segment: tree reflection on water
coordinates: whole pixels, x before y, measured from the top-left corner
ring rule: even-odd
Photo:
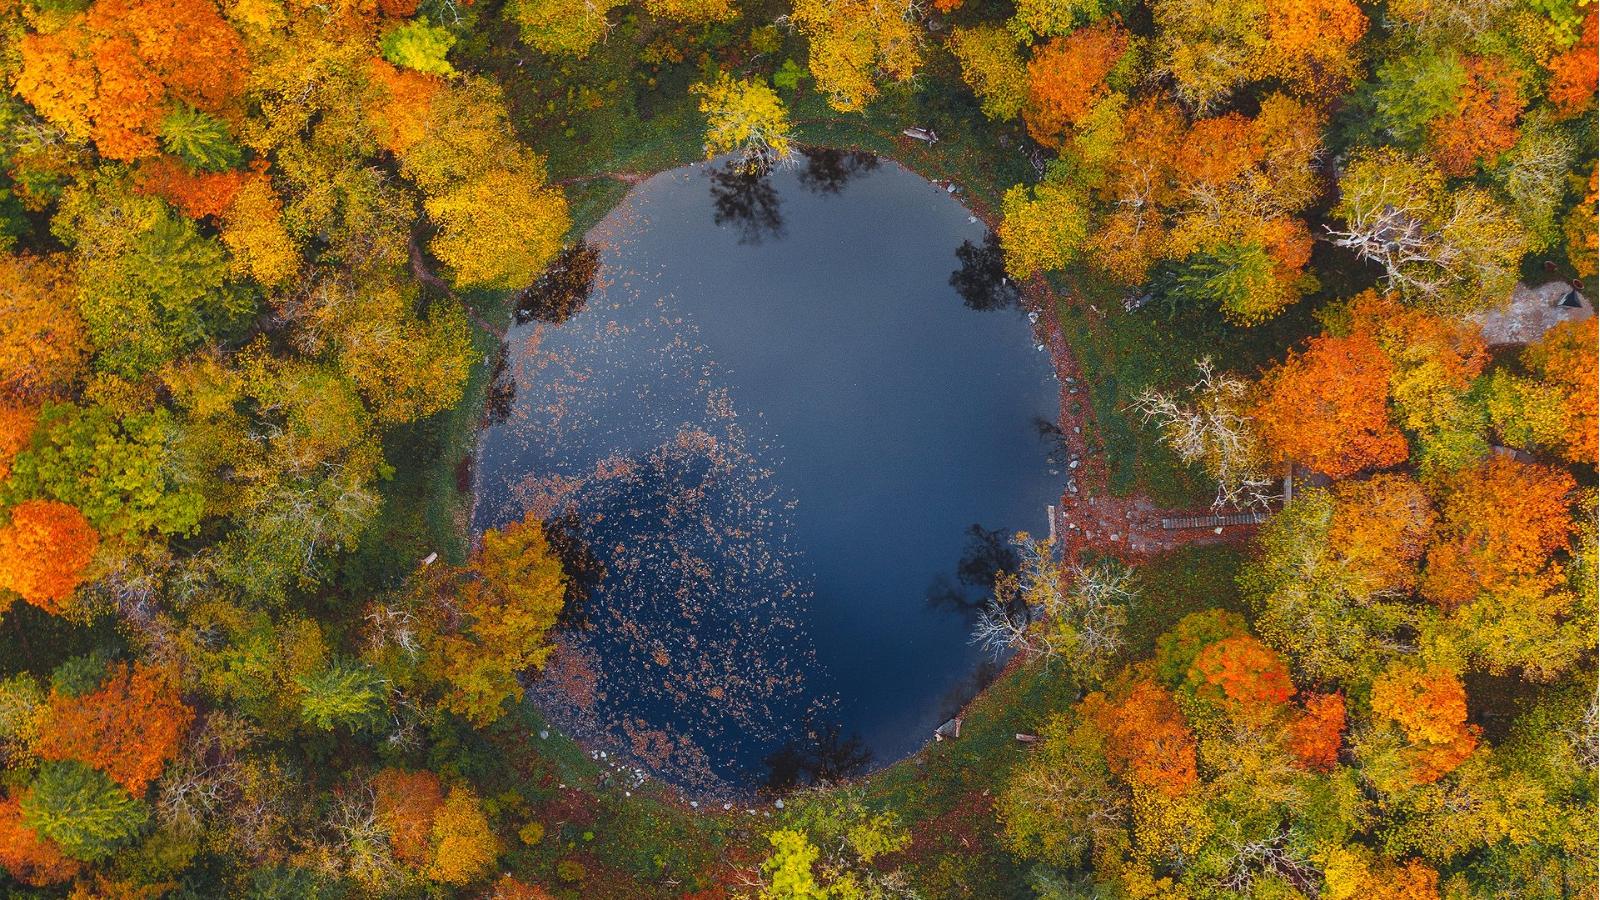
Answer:
[[[817,147],[800,149],[800,153],[805,159],[805,165],[798,173],[798,181],[801,187],[809,192],[821,194],[839,194],[849,182],[859,175],[875,171],[881,162],[877,156],[867,152]]]
[[[1003,254],[997,235],[991,231],[986,235],[982,247],[966,240],[954,253],[962,265],[950,275],[949,282],[962,297],[966,307],[976,311],[988,311],[1014,308],[1020,304],[1020,290],[1006,274]]]
[[[833,784],[864,772],[873,761],[873,754],[857,734],[844,735],[842,724],[832,723],[808,728],[806,742],[792,741],[767,756],[763,761],[768,770],[762,789],[770,793],[783,793],[800,786]]]
[[[739,244],[754,245],[769,239],[781,239],[785,232],[778,193],[769,180],[767,171],[750,167],[745,164],[731,161],[708,171],[715,224],[737,230]]]

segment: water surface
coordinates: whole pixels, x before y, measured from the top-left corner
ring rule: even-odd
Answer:
[[[509,414],[484,432],[480,449],[476,529],[499,525],[532,511],[581,543],[605,571],[530,697],[557,723],[681,784],[702,790],[817,773],[855,772],[909,755],[971,693],[985,657],[968,643],[970,617],[1013,529],[1041,531],[1063,480],[1049,459],[1059,390],[1024,313],[998,277],[985,229],[947,192],[888,161],[816,152],[797,166],[758,179],[704,164],[664,173],[641,183],[588,237],[600,250],[599,276],[584,307],[561,324],[532,321],[509,334]]]

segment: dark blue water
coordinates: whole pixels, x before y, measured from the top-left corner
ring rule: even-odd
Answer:
[[[488,428],[481,440],[476,529],[498,525],[529,512],[555,518],[605,569],[531,697],[554,721],[656,773],[698,790],[775,780],[861,771],[913,753],[973,690],[985,657],[968,642],[972,615],[1011,530],[1043,531],[1063,478],[1051,470],[1048,425],[1058,418],[1058,387],[1025,315],[996,277],[983,226],[943,190],[893,164],[868,158],[820,154],[763,178],[740,177],[706,164],[664,173],[641,184],[589,236],[601,250],[600,274],[583,310],[560,325],[536,322],[514,328],[508,345],[516,394],[508,419]],[[964,244],[966,297],[950,282]]]

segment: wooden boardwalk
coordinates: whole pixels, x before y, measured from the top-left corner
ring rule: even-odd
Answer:
[[[1228,515],[1218,515],[1167,517],[1161,518],[1161,528],[1169,530],[1200,528],[1213,528],[1225,526],[1248,525],[1260,525],[1267,520],[1268,514],[1262,510]]]

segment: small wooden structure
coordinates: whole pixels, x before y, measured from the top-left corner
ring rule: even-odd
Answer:
[[[1224,515],[1165,517],[1161,521],[1162,528],[1169,530],[1196,528],[1213,528],[1234,525],[1259,525],[1266,521],[1268,514],[1262,511],[1249,512]]]

